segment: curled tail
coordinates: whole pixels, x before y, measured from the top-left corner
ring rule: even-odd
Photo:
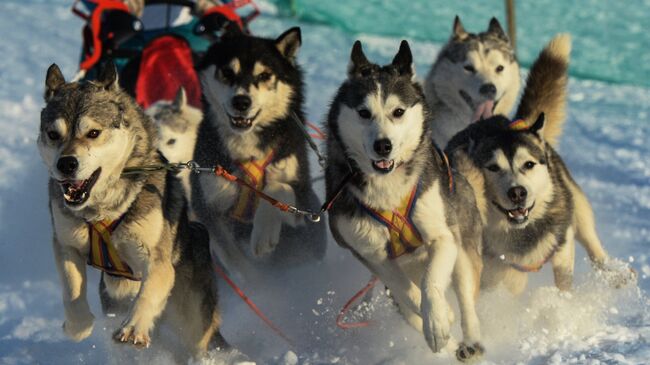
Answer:
[[[541,52],[533,65],[527,78],[526,85],[516,116],[525,119],[528,125],[532,125],[540,113],[545,113],[546,121],[544,131],[544,137],[552,146],[556,146],[561,134],[566,115],[566,95],[567,91],[569,59],[571,48],[571,39],[569,34],[562,33],[555,36]]]

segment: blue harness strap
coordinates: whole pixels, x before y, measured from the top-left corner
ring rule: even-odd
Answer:
[[[413,188],[411,192],[404,197],[399,207],[393,210],[381,211],[376,210],[364,204],[357,199],[358,205],[372,218],[378,222],[386,226],[389,231],[389,239],[386,246],[388,256],[392,259],[396,258],[404,254],[412,252],[423,244],[423,240],[420,234],[412,220],[412,216],[419,194],[419,184]]]

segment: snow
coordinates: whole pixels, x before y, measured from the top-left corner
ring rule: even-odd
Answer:
[[[575,291],[563,294],[554,289],[549,268],[532,275],[528,291],[518,299],[500,291],[482,294],[478,306],[486,350],[484,364],[644,364],[650,359],[650,301],[647,292],[650,288],[650,224],[650,122],[650,90],[637,86],[605,84],[597,81],[574,79],[570,80],[569,115],[560,149],[575,177],[592,201],[600,235],[610,254],[630,264],[639,274],[638,286],[611,290],[602,278],[592,272],[582,249],[578,248]],[[97,319],[92,337],[77,344],[65,338],[61,329],[63,314],[58,280],[51,251],[51,228],[47,208],[46,185],[47,175],[35,148],[45,69],[55,61],[69,78],[74,74],[80,42],[80,22],[68,12],[69,1],[0,1],[0,133],[0,300],[0,364],[145,363],[167,364],[175,361],[162,341],[144,352],[114,344],[109,337],[122,318],[102,318],[96,289],[99,275],[90,269],[88,298]],[[452,353],[432,354],[422,337],[402,320],[386,294],[377,286],[372,302],[349,314],[347,321],[371,320],[369,327],[345,331],[336,328],[335,319],[343,303],[366,284],[370,274],[347,252],[331,241],[326,261],[280,272],[259,273],[240,282],[242,289],[293,342],[292,347],[271,332],[226,285],[220,285],[224,337],[241,352],[215,352],[203,363],[218,364],[242,361],[244,353],[259,364],[447,364],[455,361]],[[308,93],[307,108],[310,121],[321,123],[335,90],[344,77],[351,43],[360,37],[370,59],[387,63],[398,49],[398,39],[361,34],[356,37],[323,25],[302,24],[304,46],[299,57],[307,76]],[[265,15],[254,22],[253,32],[273,37],[296,22]],[[419,75],[424,76],[440,45],[424,42],[412,43]],[[264,3],[264,9],[275,12],[272,5]],[[313,170],[320,174],[314,159]],[[322,194],[322,181],[316,186]]]

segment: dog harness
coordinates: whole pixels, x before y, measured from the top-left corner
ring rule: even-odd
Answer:
[[[406,253],[410,253],[423,244],[421,236],[412,220],[412,216],[417,200],[419,189],[419,184],[414,187],[410,193],[403,198],[402,202],[398,208],[391,211],[378,211],[368,206],[357,200],[362,209],[374,219],[388,228],[390,236],[387,245],[387,252],[390,259],[396,258]]]
[[[525,265],[514,263],[516,262],[506,261],[504,255],[499,255],[489,251],[484,250],[484,254],[486,255],[500,260],[514,269],[518,271],[523,273],[538,272],[542,269],[545,264],[549,262],[558,250],[559,250],[560,246],[556,244],[543,260],[535,264]]]
[[[508,124],[508,128],[511,130],[518,131],[527,130],[529,127],[524,119],[517,119],[512,121]]]
[[[104,220],[96,222],[88,222],[90,242],[90,247],[87,264],[96,268],[112,276],[121,277],[131,280],[140,281],[139,277],[135,276],[133,271],[126,262],[122,261],[112,243],[112,234],[122,221],[123,216],[114,221],[108,220]]]
[[[276,152],[272,149],[263,159],[257,160],[252,159],[246,162],[238,162],[237,166],[243,173],[243,180],[255,187],[259,192],[265,187],[265,175],[267,166],[271,163]],[[239,194],[231,213],[232,217],[242,222],[248,223],[252,221],[256,208],[259,203],[259,199],[254,190],[244,188],[240,188]]]

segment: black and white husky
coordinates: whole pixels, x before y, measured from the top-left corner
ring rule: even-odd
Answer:
[[[386,66],[379,66],[368,61],[363,53],[361,43],[357,41],[352,50],[347,79],[338,90],[328,115],[328,126],[326,182],[328,196],[333,196],[347,176],[352,176],[339,193],[330,210],[330,228],[337,242],[347,248],[385,284],[408,322],[423,332],[427,343],[435,353],[447,346],[452,315],[444,294],[452,281],[459,300],[464,340],[456,353],[459,360],[467,360],[482,353],[479,323],[475,310],[475,300],[480,272],[481,221],[471,189],[465,179],[447,169],[444,157],[432,144],[429,114],[421,87],[415,82],[412,56],[408,43],[404,40],[392,63]],[[471,266],[476,261],[480,266]]]
[[[278,200],[300,207],[318,208],[318,200],[311,187],[306,141],[294,118],[303,119],[303,74],[295,59],[301,44],[300,28],[291,28],[274,40],[249,36],[235,32],[228,33],[208,51],[200,70],[204,94],[205,116],[199,128],[194,158],[202,167],[219,164]],[[248,264],[247,256],[258,258],[270,257],[271,262],[285,261],[300,262],[310,258],[319,258],[324,255],[326,242],[324,225],[306,224],[303,219],[278,210],[265,201],[258,199],[252,191],[222,178],[207,174],[192,177],[192,193],[193,207],[198,217],[210,230],[211,247],[228,270],[235,271]]]
[[[454,135],[478,119],[491,117],[493,113],[508,115],[512,110],[519,95],[520,87],[520,69],[511,43],[496,18],[492,18],[486,31],[477,34],[466,32],[458,16],[456,16],[451,37],[439,54],[424,83],[424,88],[428,103],[432,111],[433,135],[436,143],[443,148]]]
[[[503,116],[497,116],[477,122],[455,136],[449,143],[448,151],[456,166],[472,184],[485,225],[483,244],[484,267],[481,287],[490,288],[502,283],[513,293],[520,293],[526,286],[528,273],[537,271],[548,262],[552,265],[557,288],[568,291],[572,285],[575,257],[574,237],[579,239],[597,269],[608,269],[608,277],[617,287],[634,279],[634,274],[627,270],[614,270],[608,264],[608,256],[597,235],[592,209],[584,193],[573,179],[568,169],[555,149],[565,117],[567,74],[571,46],[569,35],[558,35],[546,46],[531,69],[517,114],[521,119],[514,122]]]

